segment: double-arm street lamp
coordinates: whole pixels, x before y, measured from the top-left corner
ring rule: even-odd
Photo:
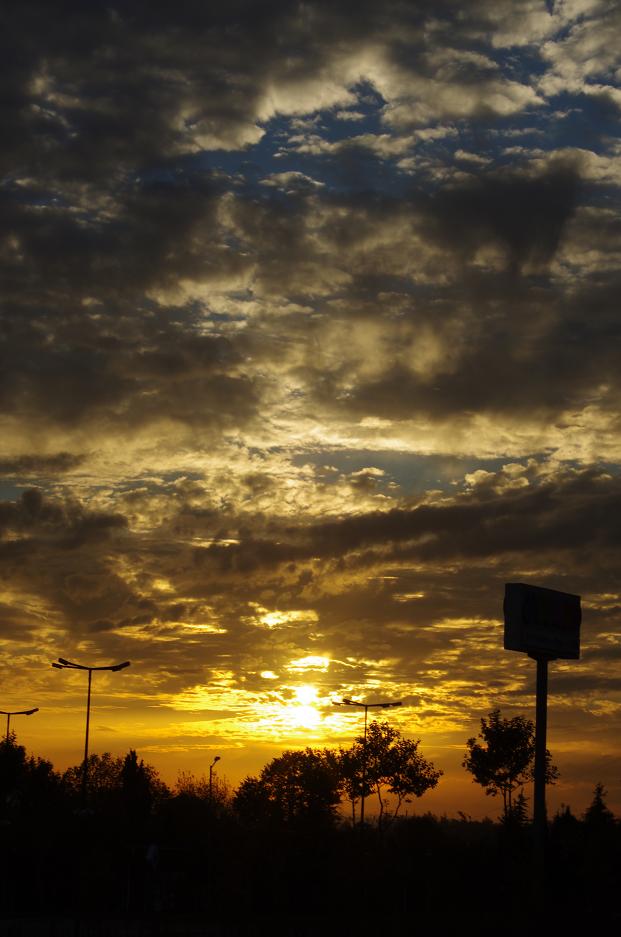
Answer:
[[[364,828],[365,793],[367,756],[367,741],[368,709],[388,709],[402,706],[402,701],[389,701],[373,703],[363,703],[347,698],[343,698],[341,702],[334,701],[334,705],[340,706],[341,705],[362,708],[364,709],[364,728],[363,747],[362,770],[361,800],[360,819],[360,827]]]
[[[110,671],[117,672],[131,665],[129,661],[122,662],[114,665],[102,666],[89,666],[69,661],[59,657],[57,662],[52,663],[52,667],[59,669],[70,669],[75,670],[88,671],[88,685],[85,740],[84,760],[83,764],[82,787],[82,795],[85,802],[86,798],[88,775],[88,755],[91,693],[92,673],[95,671]]]
[[[9,742],[10,726],[10,722],[11,716],[23,714],[24,715],[31,715],[39,711],[38,707],[23,711],[14,711],[10,712],[6,711],[0,711],[0,714],[7,716],[6,739],[7,746]]]

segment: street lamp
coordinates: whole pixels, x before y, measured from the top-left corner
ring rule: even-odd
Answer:
[[[213,768],[218,761],[221,760],[221,756],[215,756],[214,760],[209,767],[209,799],[211,803],[212,797],[212,790],[213,772]]]
[[[38,707],[29,710],[23,711],[14,711],[10,712],[6,711],[0,711],[0,714],[7,716],[6,741],[7,747],[9,742],[10,724],[10,720],[11,716],[23,714],[26,715],[31,715],[39,711]]]
[[[84,801],[86,801],[87,782],[88,770],[88,756],[89,734],[91,690],[92,675],[93,671],[110,671],[117,672],[131,665],[129,661],[122,662],[114,665],[102,666],[91,666],[75,663],[59,657],[57,662],[52,662],[52,667],[59,669],[67,669],[88,671],[88,682],[87,705],[86,722],[85,745],[82,781],[82,796]]]
[[[365,791],[366,775],[367,751],[367,736],[368,710],[376,708],[387,709],[403,706],[402,701],[367,703],[363,703],[355,701],[349,698],[343,698],[341,702],[334,701],[334,705],[338,706],[343,705],[348,706],[352,706],[364,709],[364,735],[363,748],[362,771],[360,822],[361,830],[364,826]]]

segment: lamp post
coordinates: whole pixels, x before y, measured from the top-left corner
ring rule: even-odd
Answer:
[[[355,701],[349,698],[343,698],[341,702],[334,702],[334,705],[352,706],[364,709],[364,727],[363,748],[362,771],[361,799],[360,820],[360,826],[362,830],[364,826],[365,792],[367,755],[367,740],[368,710],[376,708],[386,709],[398,707],[402,706],[402,701],[370,703],[363,703]]]
[[[209,799],[211,804],[212,798],[212,793],[213,773],[213,769],[215,765],[221,758],[220,756],[216,755],[213,762],[209,767]]]
[[[88,756],[89,734],[91,694],[92,673],[95,671],[110,671],[117,672],[131,665],[129,661],[122,662],[114,665],[100,666],[89,666],[69,661],[59,657],[57,662],[52,663],[52,667],[59,669],[70,669],[75,670],[88,671],[88,681],[87,704],[86,721],[85,744],[83,768],[82,781],[82,793],[83,801],[86,801],[88,771]]]
[[[39,711],[38,707],[34,708],[29,710],[21,711],[14,711],[10,712],[6,711],[0,711],[0,714],[7,716],[6,739],[7,747],[9,742],[10,726],[10,722],[11,716],[23,714],[24,715],[31,715]]]

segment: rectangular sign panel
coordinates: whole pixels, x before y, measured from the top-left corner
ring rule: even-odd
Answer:
[[[580,596],[522,583],[507,583],[505,587],[504,610],[505,627],[504,634],[504,648],[528,653],[533,656],[544,655],[552,658],[575,659],[580,658],[580,635],[581,613]]]

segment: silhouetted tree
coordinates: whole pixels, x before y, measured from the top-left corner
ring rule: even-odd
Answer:
[[[616,821],[613,813],[607,806],[604,798],[608,795],[602,782],[598,782],[595,787],[593,798],[584,815],[585,824],[592,830],[600,830],[614,826]]]
[[[88,761],[88,802],[92,808],[105,810],[120,809],[127,814],[133,810],[138,812],[144,817],[150,812],[153,805],[167,796],[169,792],[165,784],[161,780],[156,769],[138,758],[135,750],[130,750],[126,756],[113,756],[108,752],[90,755]],[[67,769],[62,776],[63,783],[70,796],[77,802],[81,797],[83,770],[82,764]]]
[[[379,805],[379,823],[383,822],[386,804],[383,795],[384,789],[396,796],[398,802],[393,815],[397,815],[403,802],[408,802],[412,796],[420,797],[428,790],[436,786],[442,773],[418,752],[420,742],[402,738],[400,732],[387,722],[380,723],[374,721],[368,726],[365,752],[364,735],[357,737],[351,749],[340,753],[340,759],[344,789],[353,804],[362,795],[362,763],[366,758],[365,777],[365,797],[373,790],[377,793]]]
[[[584,832],[583,825],[573,813],[568,805],[562,804],[553,817],[550,827],[550,841],[553,857],[551,865],[560,881],[572,880],[577,886],[577,875],[584,858]]]
[[[510,806],[508,814],[503,817],[503,823],[508,826],[517,827],[525,826],[529,820],[527,804],[528,802],[524,794],[523,789],[520,789],[519,793]]]
[[[135,835],[144,834],[145,827],[152,810],[155,792],[152,787],[153,769],[149,770],[150,766],[145,766],[143,759],[139,761],[135,750],[131,749],[124,759],[119,774],[121,807],[126,827]]]
[[[20,791],[23,785],[26,769],[26,751],[24,747],[16,744],[14,733],[11,733],[8,739],[0,744],[0,807],[3,819],[9,819],[19,803]]]
[[[303,751],[286,751],[267,765],[258,778],[245,778],[232,800],[234,808],[239,815],[249,820],[262,816],[285,825],[298,825],[311,822],[325,824],[334,821],[336,809],[340,801],[341,776],[337,754],[329,750],[315,750],[308,748]]]
[[[592,800],[584,814],[583,824],[584,838],[581,851],[582,869],[582,884],[585,895],[585,902],[593,914],[598,913],[605,907],[618,905],[619,857],[621,853],[621,840],[619,826],[612,812],[605,802],[607,792],[602,782],[598,782],[595,787]]]
[[[242,781],[233,796],[232,805],[235,812],[245,825],[249,827],[263,826],[277,819],[280,815],[278,804],[269,787],[260,778],[249,776]]]
[[[474,781],[483,787],[487,795],[496,796],[500,794],[503,800],[503,816],[506,822],[514,809],[513,792],[534,778],[535,732],[533,723],[521,716],[505,719],[501,717],[500,710],[496,708],[490,712],[488,719],[481,718],[481,731],[477,738],[468,738],[466,755],[462,764],[473,776]],[[558,770],[551,762],[550,752],[546,750],[546,783],[554,783],[558,776]]]
[[[90,754],[88,760],[88,792],[89,802],[94,806],[100,806],[109,800],[120,788],[120,774],[123,763],[123,757],[113,757],[111,753],[105,752],[101,754]],[[67,768],[62,777],[63,782],[70,795],[76,800],[80,800],[82,788],[83,766],[81,764]]]
[[[403,802],[410,802],[412,796],[419,798],[427,791],[435,787],[444,772],[434,768],[433,764],[422,756],[418,750],[420,740],[415,741],[401,738],[394,743],[389,753],[389,772],[386,779],[389,792],[396,795],[398,800],[394,813],[396,817]]]
[[[179,771],[173,790],[174,796],[183,796],[207,802],[211,799],[215,807],[221,810],[230,805],[231,793],[229,782],[219,774],[212,774],[211,791],[208,776],[204,773],[199,776],[187,771]]]
[[[366,744],[366,779],[376,793],[378,798],[380,825],[383,817],[384,807],[384,801],[382,795],[382,787],[389,783],[389,779],[393,766],[392,751],[394,744],[400,737],[400,733],[387,722],[380,723],[374,721],[368,726]],[[364,735],[355,739],[355,746],[361,746],[364,753]]]
[[[572,811],[570,806],[563,803],[562,802],[553,818],[553,822],[561,825],[565,824],[573,827],[580,823],[579,821],[575,816]]]
[[[183,796],[201,799],[206,799],[209,795],[209,783],[205,773],[199,777],[188,771],[179,770],[173,790],[174,796]]]
[[[61,783],[59,774],[55,772],[51,763],[38,757],[28,756],[24,747],[16,744],[14,734],[10,733],[9,740],[0,743],[0,817],[9,822],[16,820],[21,814],[30,817],[46,813],[51,808],[55,808],[61,795]]]

